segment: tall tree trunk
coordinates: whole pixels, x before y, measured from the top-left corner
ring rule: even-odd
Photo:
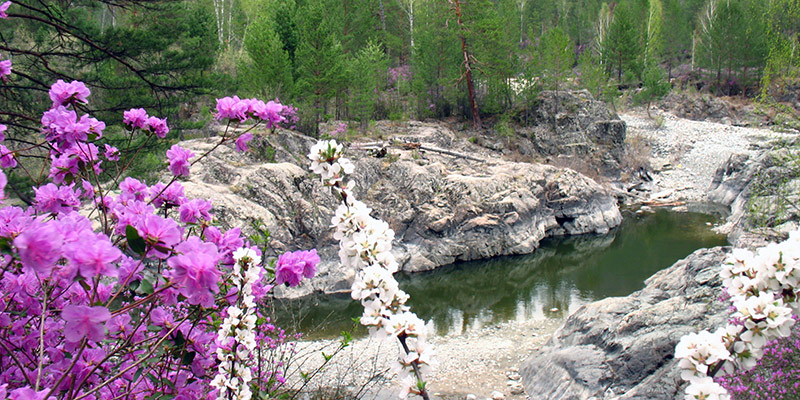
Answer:
[[[386,24],[383,0],[379,0],[379,15],[382,27],[382,29],[385,33],[386,29]]]
[[[472,76],[470,56],[467,45],[462,18],[460,4],[459,0],[449,0],[452,5],[453,3],[459,29],[459,34],[461,42],[464,59],[465,77],[467,81],[468,93],[473,120],[473,128],[477,130],[480,128],[481,124],[479,112],[475,96],[475,91]]]

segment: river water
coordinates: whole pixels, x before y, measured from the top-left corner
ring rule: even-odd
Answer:
[[[532,255],[510,256],[454,264],[423,273],[396,275],[402,289],[409,293],[412,310],[425,320],[432,320],[438,335],[455,335],[505,321],[548,318],[562,319],[584,304],[607,297],[627,295],[643,287],[645,279],[699,248],[726,245],[726,236],[713,233],[710,227],[720,221],[721,215],[659,210],[653,213],[637,214],[626,210],[622,225],[606,235],[582,235],[577,237],[546,239]],[[360,315],[362,306],[345,295],[331,296],[316,295],[297,300],[281,301],[275,304],[277,324],[304,332],[308,339],[333,337],[353,326],[352,319]],[[365,333],[357,329],[354,335]]]

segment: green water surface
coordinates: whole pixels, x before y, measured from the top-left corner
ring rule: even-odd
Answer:
[[[710,225],[719,221],[719,217],[701,213],[679,213],[660,210],[650,214],[625,213],[622,225],[607,235],[588,235],[544,240],[536,251],[531,255],[499,257],[487,260],[457,263],[428,272],[396,275],[402,289],[409,293],[412,310],[425,320],[433,320],[438,335],[455,335],[505,321],[550,318],[564,318],[583,304],[611,296],[625,296],[643,287],[645,279],[699,248],[726,245],[726,236],[713,233]],[[278,325],[294,327],[305,333],[309,339],[335,336],[353,326],[352,319],[360,315],[362,307],[345,295],[331,296],[316,295],[297,300],[276,303]]]

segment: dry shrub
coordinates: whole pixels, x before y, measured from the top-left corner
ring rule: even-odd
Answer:
[[[651,145],[649,139],[640,133],[634,133],[626,136],[626,149],[624,158],[622,159],[621,166],[623,173],[632,174],[638,171],[649,171],[651,168],[650,162],[651,154]]]

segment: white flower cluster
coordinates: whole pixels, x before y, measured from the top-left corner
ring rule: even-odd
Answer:
[[[229,399],[229,391],[236,400],[251,400],[252,394],[249,383],[252,379],[251,366],[251,356],[257,345],[255,333],[256,315],[256,306],[252,292],[252,285],[260,279],[262,270],[260,257],[254,250],[242,247],[237,250],[232,254],[235,261],[230,279],[236,286],[238,290],[238,298],[236,304],[230,306],[226,309],[227,317],[223,320],[216,339],[217,349],[217,357],[220,362],[217,374],[211,384],[218,389],[218,400]]]
[[[686,390],[686,399],[729,399],[728,392],[708,376],[723,363],[725,372],[730,373],[735,366],[745,370],[752,369],[763,355],[763,349],[767,341],[788,336],[795,321],[791,313],[800,311],[798,296],[800,292],[800,232],[794,231],[785,242],[760,247],[755,253],[744,249],[734,249],[720,272],[724,286],[732,301],[735,311],[731,316],[733,322],[713,333],[704,331],[683,336],[676,348],[676,358],[680,358],[681,377],[690,382]]]
[[[340,157],[343,151],[343,146],[334,140],[328,141],[320,141],[311,148],[308,156],[312,162],[310,169],[316,174],[320,175],[324,183],[330,187],[342,182],[343,176],[352,173],[354,169],[353,163],[348,159]]]
[[[403,388],[400,397],[405,398],[410,394],[425,394],[423,377],[435,363],[433,346],[427,342],[428,328],[424,322],[412,312],[406,304],[409,296],[400,289],[392,274],[398,270],[398,264],[391,252],[394,231],[383,221],[370,216],[371,209],[354,197],[352,181],[343,185],[343,176],[353,172],[353,163],[342,157],[342,146],[332,141],[321,141],[311,148],[310,155],[312,171],[321,175],[323,183],[333,187],[343,200],[332,219],[332,226],[335,230],[334,236],[340,243],[339,256],[343,267],[357,271],[351,289],[352,298],[360,301],[365,308],[360,323],[369,327],[370,334],[378,338],[397,337],[401,352],[395,367]]]

